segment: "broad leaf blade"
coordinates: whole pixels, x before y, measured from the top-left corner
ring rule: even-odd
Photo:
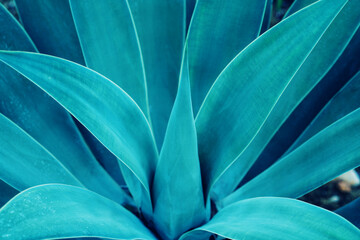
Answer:
[[[206,95],[214,81],[227,64],[246,46],[259,35],[264,14],[266,0],[244,0],[240,1],[234,0],[229,0],[225,1],[221,0],[198,0],[193,15],[193,17],[188,36],[189,60],[189,71],[191,83],[192,97],[195,116],[198,111]]]
[[[313,136],[333,123],[355,110],[360,107],[360,71],[347,83],[329,102],[317,116],[313,121],[308,127],[296,141],[288,151],[288,153],[294,150]]]
[[[0,179],[9,184],[16,189],[21,191],[27,188],[38,185],[48,183],[61,183],[79,186],[83,186],[59,161],[30,136],[10,120],[0,113]]]
[[[134,99],[140,107],[144,113],[148,116],[149,112],[147,100],[147,94],[145,78],[139,43],[127,1],[107,0],[98,1],[94,0],[85,1],[71,0],[70,4],[76,27],[86,64],[90,68],[104,75],[118,85]]]
[[[154,170],[157,159],[157,151],[150,127],[144,115],[134,101],[119,87],[104,77],[89,69],[62,59],[45,55],[20,52],[1,52],[0,59],[39,86],[57,101],[61,104],[81,122],[85,126],[115,155],[131,170],[141,184],[139,189],[130,188],[138,206],[142,200],[147,205],[146,209],[150,212],[151,205],[149,189],[149,184],[153,175]],[[142,191],[141,187],[145,189],[146,196],[140,195]]]
[[[341,12],[337,15],[316,44],[301,66],[297,71],[269,114],[260,129],[250,143],[232,166],[227,171],[219,181],[216,191],[217,198],[223,197],[232,192],[261,153],[290,115],[315,86],[320,83],[324,76],[331,68],[341,55],[352,38],[359,28],[360,18],[360,13],[353,10],[360,8],[360,1],[350,1],[342,8]]]
[[[325,129],[316,135],[292,152],[280,160],[265,171],[253,179],[220,202],[219,206],[224,206],[242,199],[264,196],[273,196],[297,198],[333,179],[343,173],[360,165],[360,108]]]
[[[181,63],[182,51],[184,43],[186,29],[185,10],[186,12],[185,0],[174,0],[170,1],[156,0],[132,0],[127,2],[129,3],[139,38],[144,63],[147,82],[148,95],[150,112],[152,125],[158,148],[160,150],[163,140],[167,124],[175,98],[177,89]]]
[[[180,78],[179,88],[172,112],[170,117],[154,179],[152,191],[154,202],[154,221],[159,233],[166,239],[177,239],[179,235],[193,227],[199,225],[205,221],[205,210],[202,187],[200,167],[197,146],[197,139],[191,101],[191,95],[188,68],[188,60],[186,52],[183,59],[182,71]]]
[[[264,122],[295,74],[307,58],[325,31],[342,8],[345,2],[333,0],[330,6],[327,1],[321,1],[309,8],[279,24],[268,31],[251,44],[232,61],[217,79],[204,102],[196,120],[196,125],[198,133],[200,162],[204,179],[205,193],[208,194],[213,185],[229,166],[230,167],[257,134]]]
[[[19,194],[0,209],[0,235],[2,239],[51,239],[81,237],[98,237],[114,239],[156,239],[148,229],[133,215],[121,206],[101,196],[87,190],[75,187],[64,185],[51,184],[31,188]]]
[[[9,49],[27,51],[36,51],[36,48],[32,41],[23,28],[18,22],[4,6],[0,3],[0,36],[2,36],[0,43],[0,49]]]
[[[35,139],[52,154],[84,185],[90,189],[120,202],[128,196],[122,190],[108,175],[102,168],[93,156],[86,145],[69,114],[52,99],[37,87],[15,71],[0,61],[0,92],[2,103],[0,106],[0,112],[10,119]],[[0,21],[9,21],[4,26],[8,26],[12,29],[4,32],[1,30],[2,40],[0,44],[1,49],[10,50],[22,50],[37,51],[30,39],[22,28],[10,14],[0,7]],[[7,30],[7,27],[0,29]],[[106,184],[107,188],[102,187]]]
[[[69,1],[59,0],[34,0],[30,1],[26,0],[16,0],[16,3],[19,14],[25,29],[32,39],[40,52],[64,58],[76,62],[80,64],[84,64],[83,56],[72,17],[70,8]]]
[[[337,240],[360,239],[360,230],[341,217],[333,213],[323,209],[297,200],[282,198],[257,198],[238,202],[221,210],[210,222],[201,227],[182,235],[181,240],[190,239],[203,239],[213,234],[217,234],[223,237],[236,240],[262,240],[275,239],[280,240],[284,239],[299,240],[307,239],[328,240],[339,239]]]

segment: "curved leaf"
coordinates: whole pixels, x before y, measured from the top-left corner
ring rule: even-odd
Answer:
[[[151,130],[147,121],[144,115],[134,101],[119,87],[104,77],[84,67],[62,59],[45,55],[21,52],[0,52],[0,59],[40,87],[62,105],[80,121],[85,126],[115,155],[131,170],[141,184],[139,189],[135,189],[129,186],[132,193],[138,206],[142,205],[146,205],[146,209],[151,209],[151,204],[149,190],[149,184],[152,178],[157,158],[157,152]],[[145,189],[145,196],[142,196],[143,188]]]
[[[335,213],[345,218],[357,227],[359,228],[360,226],[360,198],[356,198],[358,199],[354,200],[346,205],[336,210]]]
[[[5,7],[0,3],[0,36],[2,37],[0,43],[0,49],[5,50],[13,50],[32,51],[36,51],[36,48],[30,38],[19,23]]]
[[[90,68],[104,75],[118,85],[134,99],[140,107],[144,113],[148,116],[149,112],[147,100],[147,94],[145,78],[139,43],[130,11],[128,6],[127,1],[109,0],[91,0],[85,1],[71,0],[70,5],[86,64]]]
[[[329,102],[322,110],[303,133],[289,149],[288,152],[290,152],[305,142],[313,136],[333,123],[355,110],[360,107],[360,71],[347,83]]]
[[[158,148],[160,150],[163,140],[167,124],[175,98],[179,79],[182,51],[184,43],[186,30],[186,11],[185,0],[173,0],[169,1],[157,0],[132,0],[127,2],[129,3],[139,38],[145,69],[147,84],[150,114],[152,125]]]
[[[4,181],[16,189],[20,191],[30,187],[46,183],[63,183],[78,186],[83,186],[59,161],[30,136],[10,120],[0,113],[0,179]]]
[[[69,1],[59,0],[34,0],[30,1],[26,0],[16,0],[16,3],[19,14],[25,29],[32,39],[40,52],[60,57],[76,62],[80,64],[84,64],[84,62],[80,46],[75,27],[70,10]]]
[[[280,160],[265,171],[253,179],[220,202],[219,207],[224,206],[242,199],[264,196],[273,196],[297,198],[333,179],[343,173],[360,165],[360,134],[360,108],[339,120],[316,135],[292,152]]]
[[[233,204],[223,209],[207,224],[183,235],[179,240],[192,239],[204,239],[213,234],[217,234],[223,237],[236,240],[266,240],[270,239],[275,240],[301,240],[306,239],[329,240],[338,239],[336,240],[360,239],[360,230],[341,217],[333,213],[318,207],[297,200],[282,198],[257,198],[241,201]]]
[[[221,198],[232,192],[236,187],[259,156],[266,146],[295,109],[317,84],[322,80],[324,75],[328,72],[343,52],[351,39],[359,28],[360,22],[360,13],[353,10],[360,8],[360,1],[349,1],[344,6],[341,11],[334,19],[328,27],[295,74],[282,94],[267,117],[262,126],[246,148],[241,154],[236,161],[224,174],[217,184],[219,185],[214,188],[214,196]]]
[[[196,130],[193,116],[188,68],[188,61],[187,54],[185,51],[183,62],[178,92],[169,121],[158,163],[155,174],[152,190],[154,205],[154,220],[155,226],[160,234],[166,239],[177,239],[179,235],[193,227],[198,225],[205,221],[205,210],[202,187],[200,167],[198,155]]]
[[[358,56],[360,53],[360,30],[359,28],[341,56],[326,75],[323,78],[312,90],[291,114],[272,139],[244,178],[241,184],[242,185],[256,176],[270,166],[280,158],[306,128],[321,110],[328,102],[353,76],[360,68],[360,59]]]
[[[265,8],[266,0],[244,0],[240,1],[234,0],[211,0],[198,0],[194,12],[188,36],[189,62],[189,73],[191,82],[192,98],[195,116],[206,95],[216,78],[228,63],[247,45],[259,35]]]
[[[227,67],[218,78],[212,87],[200,110],[196,119],[196,125],[198,133],[200,162],[204,179],[205,193],[208,194],[213,185],[219,178],[234,162],[249,144],[259,131],[280,97],[293,78],[296,73],[306,60],[328,27],[347,1],[331,0],[332,5],[325,1],[321,1],[315,4],[274,27],[261,36],[238,55]]]
[[[295,0],[290,7],[286,13],[283,18],[286,18],[295,13],[303,8],[304,8],[318,1],[319,0]]]
[[[156,239],[148,229],[133,215],[124,208],[117,204],[90,191],[83,189],[65,185],[51,184],[31,188],[19,194],[0,209],[0,233],[1,239],[52,239],[78,237],[98,237],[114,239]]]

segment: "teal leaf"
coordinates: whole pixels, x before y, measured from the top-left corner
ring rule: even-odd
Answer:
[[[202,188],[200,167],[198,155],[196,130],[193,116],[188,68],[188,62],[187,53],[184,53],[182,68],[177,96],[172,110],[155,174],[153,183],[152,192],[154,203],[154,219],[155,227],[164,239],[177,239],[179,235],[193,227],[199,225],[205,221],[205,207]]]
[[[16,0],[16,3],[19,14],[24,27],[40,52],[60,57],[76,62],[80,64],[84,64],[84,60],[71,13],[69,1],[59,0],[34,0],[30,1],[26,0]]]
[[[30,136],[10,120],[0,113],[0,179],[7,183],[16,189],[20,191],[30,187],[46,183],[63,183],[78,186],[83,186],[59,161]]]
[[[158,148],[160,150],[163,140],[167,124],[173,104],[175,99],[180,71],[182,53],[185,37],[186,26],[185,13],[186,9],[185,0],[173,0],[169,1],[157,0],[132,0],[128,1],[134,20],[140,43],[145,69],[147,83],[149,106],[152,125]]]
[[[55,57],[38,54],[19,52],[0,52],[0,59],[40,87],[70,112],[85,126],[116,156],[129,168],[140,183],[140,189],[129,188],[139,206],[142,199],[147,205],[147,209],[151,208],[149,188],[149,184],[154,172],[157,159],[157,152],[152,133],[146,118],[134,101],[119,87],[104,77],[89,69],[68,61]],[[142,191],[141,187],[145,189],[146,196],[141,196]]]
[[[327,103],[352,77],[360,68],[360,59],[356,53],[360,53],[360,30],[359,28],[340,57],[319,83],[317,84],[291,114],[266,147],[242,181],[241,186],[256,176],[270,166],[280,158],[299,136]]]
[[[340,216],[321,208],[297,200],[282,198],[257,198],[241,201],[233,204],[225,208],[215,215],[210,222],[198,228],[183,235],[179,240],[196,239],[205,239],[211,235],[216,234],[229,239],[240,240],[281,240],[285,239],[290,240],[302,240],[306,239],[327,240],[331,240],[335,239],[339,240],[360,239],[360,230]]]
[[[272,16],[273,6],[273,0],[267,0],[266,5],[266,7],[262,24],[261,30],[261,34],[268,30],[270,28]]]
[[[308,127],[303,132],[300,136],[289,149],[288,153],[292,151],[322,130],[343,117],[360,107],[360,70],[328,103],[317,116]]]
[[[221,207],[240,200],[250,198],[262,196],[271,196],[296,198],[301,196],[333,179],[341,174],[354,168],[360,165],[360,154],[359,150],[360,146],[360,109],[358,109],[342,118],[313,137],[259,175],[221,201],[219,205]]]
[[[196,125],[198,134],[200,162],[204,180],[205,193],[207,196],[213,185],[221,176],[235,161],[251,142],[259,131],[280,97],[293,78],[296,73],[306,60],[328,27],[341,10],[346,1],[332,1],[330,5],[327,1],[321,1],[277,25],[261,36],[246,48],[228,65],[217,79],[207,96],[196,118]]]
[[[98,1],[94,0],[83,1],[71,0],[70,5],[74,19],[75,24],[81,45],[85,60],[87,66],[105,76],[121,87],[126,92],[135,100],[144,113],[148,116],[149,112],[147,100],[147,92],[142,59],[138,40],[131,14],[128,6],[127,1],[107,0]]]
[[[295,0],[290,7],[284,16],[284,18],[286,18],[290,16],[300,10],[314,3],[319,0]]]
[[[1,38],[0,45],[0,49],[5,50],[13,50],[32,51],[36,51],[36,48],[32,41],[23,28],[7,9],[0,3],[0,34]]]
[[[216,198],[221,198],[232,192],[259,156],[283,124],[302,101],[321,80],[339,58],[354,35],[359,28],[360,18],[360,14],[352,9],[360,8],[360,1],[349,1],[344,6],[325,31],[297,71],[291,78],[290,82],[277,101],[269,113],[261,127],[249,144],[241,154],[236,161],[226,172],[214,188],[214,192],[213,196]]]
[[[215,0],[211,1],[205,0],[198,0],[194,11],[192,20],[188,35],[189,61],[189,73],[191,82],[192,98],[195,116],[197,112],[211,86],[219,74],[226,66],[239,52],[259,35],[264,14],[266,0],[244,0],[240,1],[234,0]]]
[[[154,240],[156,239],[150,231],[143,225],[141,221],[121,206],[97,194],[81,188],[71,186],[55,184],[49,184],[31,188],[20,193],[0,209],[0,237],[5,240],[9,239],[51,239],[81,237],[97,237],[113,239],[141,239]]]
[[[345,218],[357,227],[360,228],[360,198],[358,198],[349,203],[336,210],[335,213]]]
[[[6,183],[4,181],[0,180],[0,207],[2,206],[18,193],[18,191]]]
[[[73,120],[69,114],[57,103],[39,88],[4,63],[0,61],[0,93],[1,97],[0,112],[25,131],[45,148],[53,155],[86,187],[103,195],[122,202],[125,196],[126,196],[119,186],[111,178],[98,163],[89,150],[76,127]],[[107,188],[103,187],[106,184]]]

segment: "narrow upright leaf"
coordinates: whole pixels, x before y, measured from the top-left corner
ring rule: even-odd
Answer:
[[[139,38],[144,63],[147,82],[149,105],[152,125],[158,148],[160,150],[163,140],[167,124],[175,98],[178,84],[183,46],[184,45],[186,22],[185,18],[186,11],[185,0],[173,0],[169,1],[159,0],[132,0],[127,2],[129,3]]]
[[[157,159],[157,152],[152,133],[149,125],[144,115],[134,101],[119,87],[104,77],[89,69],[68,61],[55,57],[38,54],[19,52],[0,52],[0,59],[40,87],[52,97],[61,104],[71,113],[85,126],[115,155],[131,170],[139,183],[137,188],[130,188],[134,198],[138,206],[144,205],[145,211],[151,211],[151,204],[149,188],[149,184],[152,178]]]
[[[265,121],[295,74],[306,60],[326,30],[343,7],[346,1],[332,0],[328,1],[321,1],[315,4],[274,27],[261,36],[237,56],[226,68],[218,78],[211,89],[200,110],[196,119],[196,125],[198,134],[200,163],[204,179],[205,193],[208,194],[213,185],[219,178],[234,162],[252,141],[263,125]]]
[[[193,227],[201,224],[205,219],[205,207],[204,203],[197,146],[197,139],[195,125],[193,116],[188,68],[188,62],[187,53],[184,54],[182,69],[178,92],[169,121],[154,179],[153,187],[154,211],[154,217],[155,225],[159,233],[166,239],[177,239],[179,235]]]
[[[71,0],[70,4],[76,27],[80,41],[86,64],[90,68],[104,75],[118,85],[134,99],[140,107],[148,117],[147,93],[145,77],[139,43],[130,11],[128,6],[127,1],[109,0],[89,0],[85,1]]]
[[[59,0],[30,0],[32,1],[24,0],[16,0],[17,8],[24,27],[40,52],[64,58],[76,62],[80,64],[84,64],[83,56],[72,17],[70,8],[69,1]]]
[[[188,39],[189,55],[189,71],[191,83],[192,97],[195,116],[206,95],[216,78],[224,68],[239,52],[259,35],[264,15],[266,0],[244,0],[240,1],[236,0],[198,0],[193,15],[193,19],[189,31]]]
[[[71,186],[55,184],[49,184],[31,188],[20,193],[0,209],[0,237],[5,240],[18,239],[53,239],[83,237],[97,237],[113,239],[139,239],[154,240],[156,239],[153,235],[142,223],[142,222],[120,205],[99,195],[84,189]]]

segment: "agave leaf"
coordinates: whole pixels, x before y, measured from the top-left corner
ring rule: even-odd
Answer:
[[[266,0],[244,0],[240,1],[234,0],[229,0],[225,1],[221,0],[198,0],[194,13],[188,36],[189,60],[189,71],[191,83],[192,98],[195,115],[214,81],[227,64],[246,46],[259,35],[264,14]]]
[[[154,205],[154,221],[159,233],[166,239],[177,239],[180,234],[205,221],[205,207],[202,188],[200,167],[198,155],[196,130],[193,116],[188,68],[188,60],[186,51],[185,51],[177,96],[172,110],[155,174],[152,190]]]
[[[233,204],[223,209],[208,223],[198,228],[183,235],[179,240],[194,239],[203,239],[213,234],[217,234],[223,237],[236,240],[266,240],[270,239],[279,240],[285,239],[292,240],[315,239],[320,240],[329,240],[336,239],[341,240],[356,239],[360,239],[360,230],[338,215],[319,207],[296,200],[283,198],[258,198],[241,201]]]
[[[335,213],[345,218],[357,227],[360,228],[360,198],[357,198],[357,199],[336,210]]]
[[[70,5],[86,64],[90,68],[104,75],[118,85],[134,99],[145,114],[149,117],[147,97],[146,83],[139,43],[128,5],[127,1],[107,0],[98,1],[94,0],[85,1],[71,0]]]
[[[40,87],[63,106],[71,113],[85,126],[115,155],[131,170],[141,184],[139,189],[135,189],[129,186],[137,204],[144,200],[147,210],[151,205],[149,190],[149,182],[152,177],[157,159],[157,151],[150,127],[144,115],[134,101],[120,88],[112,82],[95,72],[89,69],[68,61],[55,57],[38,54],[19,52],[0,52],[0,59]],[[145,196],[142,196],[143,188],[145,189]]]
[[[52,99],[37,87],[5,64],[0,61],[0,93],[1,97],[0,112],[10,119],[30,135],[57,158],[78,179],[87,187],[92,190],[111,198],[120,201],[127,197],[120,187],[111,179],[94,158],[83,140],[69,114]],[[0,44],[1,49],[12,50],[21,50],[36,51],[36,49],[24,30],[10,15],[2,6],[0,9],[0,21],[10,20],[5,26],[9,26],[10,29],[6,27],[0,29],[10,30],[8,31],[1,32],[2,40]],[[16,38],[12,38],[12,33],[16,33]],[[107,188],[103,187],[106,184]]]
[[[0,179],[4,181],[16,189],[20,191],[30,187],[46,183],[63,183],[78,186],[83,186],[57,159],[30,136],[10,120],[0,113],[0,143],[1,147],[0,152]]]
[[[286,151],[306,128],[327,103],[351,78],[360,68],[360,59],[358,56],[360,53],[360,30],[359,28],[341,56],[328,73],[323,78],[312,90],[291,114],[272,139],[244,178],[240,185],[242,185],[250,180],[278,160]]]
[[[83,56],[70,10],[69,1],[59,0],[34,0],[30,1],[26,0],[16,0],[16,3],[19,14],[25,29],[32,39],[40,52],[61,57],[76,62],[80,64],[84,64]]]
[[[295,74],[269,114],[260,129],[250,143],[232,166],[230,167],[219,181],[214,189],[213,197],[218,198],[222,198],[233,191],[272,138],[291,114],[313,88],[322,80],[324,75],[328,72],[343,52],[351,39],[359,28],[360,18],[359,12],[352,10],[360,7],[360,1],[348,1],[326,30]]]
[[[272,15],[273,5],[273,0],[267,0],[266,3],[266,8],[264,14],[264,16],[261,29],[261,34],[268,30],[270,27]]]
[[[334,1],[329,6],[328,1],[321,1],[315,4],[274,27],[261,36],[238,55],[227,67],[218,78],[212,87],[200,110],[196,119],[196,125],[198,133],[200,162],[204,180],[205,192],[206,196],[214,184],[219,178],[234,162],[252,141],[263,125],[269,114],[296,73],[306,60],[328,27],[347,1]]]
[[[359,135],[360,127],[360,109],[358,109],[344,117],[311,138],[295,150],[280,160],[265,171],[253,179],[220,202],[219,207],[244,199],[261,196],[273,196],[297,198],[333,179],[339,175],[360,165],[360,139]]]
[[[7,202],[18,193],[18,191],[6,183],[4,181],[0,180],[0,206],[4,205]]]
[[[131,0],[129,3],[139,38],[145,67],[150,112],[152,125],[158,148],[160,150],[163,140],[167,124],[175,98],[177,89],[181,63],[182,51],[184,43],[186,27],[185,12],[186,11],[185,0],[173,0],[169,1],[157,0]]]
[[[288,153],[294,150],[313,136],[333,123],[355,110],[360,107],[360,70],[328,103],[317,116],[291,147],[287,152]]]
[[[295,0],[290,7],[286,13],[283,18],[285,19],[286,18],[290,16],[300,10],[318,1],[319,0]]]
[[[78,237],[98,237],[114,239],[156,239],[148,229],[133,215],[121,206],[97,194],[81,188],[71,186],[56,184],[51,184],[34,187],[24,191],[19,194],[0,209],[0,233],[1,239],[52,239]]]
[[[36,47],[22,27],[18,22],[6,8],[0,3],[0,36],[2,37],[0,43],[0,49],[11,49],[16,50],[14,49],[25,51],[36,51]]]

